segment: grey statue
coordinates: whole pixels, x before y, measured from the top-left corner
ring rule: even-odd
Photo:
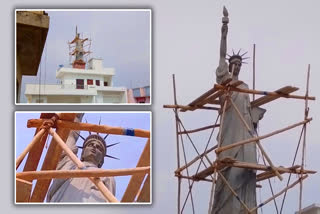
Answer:
[[[266,110],[259,108],[251,108],[249,95],[246,93],[232,92],[230,98],[239,110],[250,129],[249,131],[238,115],[235,109],[230,102],[227,102],[225,114],[223,120],[219,122],[224,125],[219,131],[217,140],[221,139],[221,146],[225,146],[246,139],[251,138],[257,135],[256,130],[257,123],[263,116]],[[219,85],[231,79],[233,81],[238,80],[238,78],[244,58],[243,59],[244,54],[234,53],[227,60],[227,44],[228,24],[229,20],[228,15],[228,11],[224,8],[222,21],[219,65],[216,71],[216,80]],[[221,173],[226,179],[242,201],[250,208],[256,207],[256,172],[252,170],[232,167],[228,167],[221,170]],[[236,197],[230,191],[219,175],[218,177],[214,194],[214,201],[211,213],[214,214],[243,214],[247,212]],[[221,152],[217,158],[222,159],[228,157],[244,162],[257,163],[256,147],[255,142]],[[238,88],[248,89],[248,84],[242,83]],[[226,96],[224,95],[219,98],[222,106],[223,106]]]
[[[87,203],[96,202],[106,202],[105,198],[96,186],[87,178],[73,178],[69,179],[54,179],[50,188],[47,195],[47,202],[89,202]],[[83,162],[87,169],[94,169],[101,168],[104,162],[104,157],[105,157],[107,148],[105,140],[98,134],[90,134],[84,141],[82,149],[81,160]],[[73,170],[77,169],[76,165],[72,162],[70,158],[63,152],[58,163],[57,170]],[[69,136],[66,143],[71,150],[77,155],[78,148],[76,144],[79,134],[73,131]],[[115,179],[112,177],[104,177],[100,178],[113,195],[115,195],[116,188]],[[81,121],[83,114],[78,114],[76,120]]]

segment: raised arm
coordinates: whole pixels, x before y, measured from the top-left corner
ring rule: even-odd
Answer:
[[[227,43],[228,23],[229,23],[228,12],[227,10],[224,6],[223,10],[223,14],[221,32],[220,51],[220,56],[218,69],[217,67],[216,72],[216,81],[219,85],[220,84],[224,82],[228,79],[232,77],[231,76],[228,71],[228,65],[226,62],[227,47]]]
[[[221,33],[220,50],[220,57],[219,66],[221,66],[225,63],[227,50],[227,42],[228,24],[229,23],[228,12],[227,10],[224,6],[223,11],[223,15],[224,15],[222,19],[222,24],[223,22],[221,29]]]

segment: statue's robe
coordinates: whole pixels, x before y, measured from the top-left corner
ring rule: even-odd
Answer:
[[[217,139],[218,141],[221,134],[221,146],[229,145],[256,136],[256,132],[255,128],[259,120],[262,119],[265,110],[261,108],[251,108],[250,103],[249,95],[246,93],[232,92],[231,99],[239,110],[251,130],[250,133],[239,117],[234,107],[228,102],[223,121],[219,122],[224,125],[219,131]],[[228,167],[221,170],[221,172],[242,201],[250,208],[256,207],[256,173],[254,170],[232,167]],[[214,202],[212,212],[212,214],[243,214],[248,213],[238,200],[231,192],[222,179],[218,175],[214,196]],[[257,163],[256,147],[255,142],[224,151],[219,154],[219,160],[228,157],[244,162]],[[219,66],[216,71],[217,83],[220,84],[232,77],[228,70],[228,64],[224,62],[223,66]],[[244,83],[237,87],[244,89],[248,89],[248,85]],[[223,106],[225,97],[224,95],[220,97],[221,106]]]
[[[47,202],[83,202],[87,203],[98,202],[106,202],[105,198],[97,187],[86,177],[81,178],[59,179],[54,179],[50,188],[47,195]],[[76,165],[73,162],[67,155],[63,152],[60,160],[56,169],[59,170],[73,170],[77,169]],[[115,195],[116,189],[116,185],[114,177],[102,177],[100,178],[113,195]],[[71,133],[66,143],[72,150],[76,155],[78,149],[75,144],[77,138],[75,134]],[[93,163],[83,162],[86,167],[85,171],[86,170],[99,169]]]

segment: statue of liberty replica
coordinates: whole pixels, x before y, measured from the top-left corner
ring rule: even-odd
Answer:
[[[241,205],[240,200],[244,202],[250,209],[256,206],[256,171],[249,169],[230,167],[226,167],[221,170],[217,180],[214,195],[214,202],[211,213],[214,214],[246,214],[247,210]],[[223,124],[219,131],[218,138],[218,145],[223,146],[232,144],[236,142],[257,136],[256,129],[258,121],[263,117],[265,110],[257,107],[251,109],[249,94],[233,91],[219,97],[221,104],[221,109],[226,109],[221,118],[220,124]],[[242,58],[245,54],[241,54],[239,49],[238,53],[233,52],[231,56],[227,54],[227,39],[229,18],[228,17],[228,12],[224,6],[221,31],[220,54],[219,66],[216,70],[216,82],[219,84],[225,84],[228,82],[233,82],[238,80],[242,64],[246,58]],[[231,158],[242,162],[257,163],[256,142],[251,143],[236,147],[222,152],[218,155],[218,159]],[[239,197],[234,196],[221,176],[222,175]],[[243,89],[248,89],[248,84],[242,83],[237,87]],[[244,120],[243,122],[238,114],[240,112]],[[244,126],[244,121],[248,126]]]

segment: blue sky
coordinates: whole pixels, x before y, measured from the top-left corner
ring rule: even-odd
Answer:
[[[26,83],[39,84],[57,84],[56,73],[57,68],[62,64],[66,66],[69,64],[69,47],[67,43],[73,40],[75,36],[76,25],[81,36],[92,40],[90,50],[92,53],[89,57],[98,58],[102,58],[104,67],[108,67],[115,68],[114,86],[130,88],[141,87],[150,85],[150,58],[151,54],[150,50],[151,40],[150,28],[151,20],[151,12],[146,10],[142,11],[107,11],[55,11],[47,10],[50,20],[49,29],[46,42],[37,76],[23,76],[21,94],[21,102],[27,102],[24,93]]]
[[[109,148],[107,153],[118,158],[121,160],[110,159],[112,158],[106,158],[102,168],[107,169],[134,168],[136,165],[146,143],[148,139],[144,138],[127,136],[109,135],[106,139],[107,144],[110,144],[120,142],[119,144]],[[151,119],[150,114],[146,112],[147,113],[84,113],[83,122],[88,121],[87,123],[98,124],[101,116],[101,124],[117,127],[130,128],[137,128],[146,130],[150,130]],[[35,119],[40,117],[40,113],[16,113],[16,157],[21,154],[24,149],[31,141],[35,132],[35,128],[27,128],[26,125],[28,119]],[[115,177],[116,181],[116,196],[119,201],[121,199],[129,181],[131,176],[121,176]],[[85,138],[87,137],[89,133],[83,130],[80,134]],[[83,140],[79,137],[77,144],[78,146],[82,146]],[[22,171],[26,158],[25,159],[17,171]],[[40,161],[42,163],[45,156],[43,153]],[[80,148],[78,152],[78,156],[79,158],[82,150]],[[46,143],[50,143],[50,138]],[[45,148],[44,153],[48,150]]]

